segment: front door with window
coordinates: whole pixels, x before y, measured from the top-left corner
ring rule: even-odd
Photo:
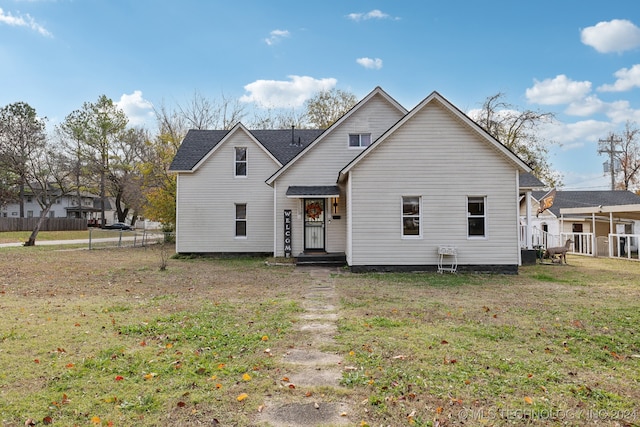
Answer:
[[[304,251],[325,251],[325,199],[304,199],[305,220],[304,221]]]

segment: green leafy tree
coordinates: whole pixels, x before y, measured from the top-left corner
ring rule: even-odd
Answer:
[[[25,218],[24,206],[25,192],[29,178],[29,162],[45,145],[45,119],[38,117],[35,109],[25,102],[16,102],[0,109],[0,165],[4,171],[2,178],[8,181],[3,185],[10,187],[15,184],[18,189],[18,198],[20,206],[20,217]]]
[[[73,131],[78,133],[74,135],[82,145],[80,151],[86,155],[93,175],[99,177],[98,185],[101,202],[101,223],[105,224],[105,210],[107,195],[107,180],[112,171],[111,162],[113,158],[117,157],[116,150],[128,123],[125,113],[114,104],[112,100],[102,94],[95,103],[84,103],[82,108],[72,113]]]

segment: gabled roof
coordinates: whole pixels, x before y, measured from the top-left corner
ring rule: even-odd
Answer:
[[[235,130],[242,128],[281,165],[285,164],[301,151],[320,135],[324,131],[317,129],[295,129],[267,130],[247,130],[243,125],[239,124],[231,130],[189,130],[169,168],[170,171],[178,172],[191,171],[226,138]]]
[[[628,191],[620,190],[610,191],[612,190],[594,191],[562,191],[560,190],[556,192],[553,204],[548,210],[558,217],[560,217],[560,209],[567,208],[582,208],[604,206],[610,206],[633,205],[640,204],[640,196]],[[546,193],[545,191],[533,191],[532,195],[536,200],[540,200]]]
[[[307,151],[308,151],[323,140],[325,136],[331,133],[331,130],[339,126],[363,106],[372,98],[378,94],[387,100],[391,104],[399,110],[402,114],[406,114],[407,110],[401,105],[386,93],[383,89],[378,86],[340,118],[335,122],[321,135],[313,142],[298,153],[291,161],[281,168],[269,178],[265,182],[270,185],[296,161],[305,155]]]
[[[521,190],[526,189],[539,190],[547,186],[531,173],[519,173],[519,186]]]
[[[488,133],[480,126],[442,96],[438,92],[434,91],[425,99],[368,147],[364,150],[339,172],[339,180],[344,176],[356,165],[370,153],[374,150],[399,128],[402,126],[420,111],[428,105],[434,102],[437,102],[466,124],[486,141],[507,158],[522,171],[529,173],[531,169],[527,164],[514,153]]]

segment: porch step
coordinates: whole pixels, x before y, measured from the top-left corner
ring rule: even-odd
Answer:
[[[342,266],[346,265],[346,255],[343,253],[334,253],[319,252],[315,253],[303,253],[299,254],[296,258],[296,265],[315,266]]]

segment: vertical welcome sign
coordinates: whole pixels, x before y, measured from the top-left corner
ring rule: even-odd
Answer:
[[[292,253],[292,210],[284,210],[284,254],[285,258],[291,257]]]

